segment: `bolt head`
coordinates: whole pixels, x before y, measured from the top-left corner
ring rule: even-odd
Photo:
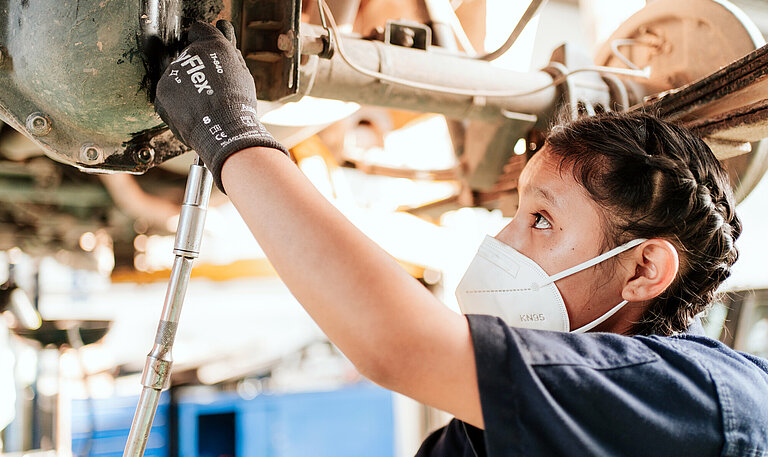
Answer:
[[[136,159],[138,163],[146,165],[152,162],[154,158],[155,152],[153,148],[145,145],[139,148],[136,152]]]
[[[288,57],[294,56],[295,50],[295,35],[293,31],[289,30],[288,32],[278,35],[277,42],[277,48],[282,51]]]
[[[91,143],[86,143],[81,146],[80,153],[81,161],[85,163],[93,163],[98,162],[102,155],[101,147]]]
[[[398,29],[398,33],[396,34],[395,41],[400,45],[404,47],[412,48],[415,43],[415,34],[414,30],[407,28]]]
[[[50,132],[51,128],[51,122],[49,118],[46,114],[40,112],[36,112],[29,115],[26,120],[26,127],[28,131],[32,134],[36,136],[42,136],[46,135]]]

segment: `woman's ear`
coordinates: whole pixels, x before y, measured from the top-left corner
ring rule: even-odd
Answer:
[[[631,302],[646,301],[654,298],[666,290],[676,278],[679,268],[679,257],[676,249],[669,241],[661,239],[652,239],[644,242],[631,251],[631,257],[626,260],[629,273],[622,288],[622,298]]]

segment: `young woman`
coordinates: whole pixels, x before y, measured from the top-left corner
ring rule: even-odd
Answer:
[[[256,99],[252,79],[231,41],[231,26],[196,24],[190,32],[191,45],[167,69],[157,88],[157,110],[179,138],[194,148],[208,165],[219,188],[226,191],[287,286],[326,333],[364,375],[383,386],[455,415],[456,419],[424,441],[419,456],[596,455],[768,455],[768,363],[700,335],[695,316],[706,309],[737,256],[734,242],[741,229],[725,172],[705,144],[685,130],[644,114],[614,114],[578,120],[554,129],[543,148],[528,163],[519,180],[520,203],[517,215],[496,237],[485,240],[457,292],[463,309],[486,314],[459,315],[445,307],[318,193],[254,117]]]

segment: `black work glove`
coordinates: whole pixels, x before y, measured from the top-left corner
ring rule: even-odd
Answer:
[[[194,23],[188,33],[190,44],[165,70],[157,85],[155,105],[158,113],[178,139],[196,151],[211,172],[218,188],[224,192],[221,180],[221,168],[229,156],[249,147],[259,146],[275,148],[288,155],[287,149],[275,140],[258,120],[256,110],[257,99],[254,82],[241,54],[234,45],[235,35],[231,23],[219,20],[215,27],[202,22]]]

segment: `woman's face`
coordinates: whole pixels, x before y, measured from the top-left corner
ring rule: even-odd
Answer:
[[[559,169],[559,160],[544,147],[529,161],[520,176],[518,187],[520,198],[518,210],[515,218],[495,237],[537,262],[550,276],[588,260],[604,252],[604,224],[597,205],[588,195],[585,189],[575,181],[569,168]],[[559,280],[556,284],[564,299],[572,328],[577,328],[595,319],[622,301],[621,292],[622,285],[606,267],[614,264],[609,261]]]

